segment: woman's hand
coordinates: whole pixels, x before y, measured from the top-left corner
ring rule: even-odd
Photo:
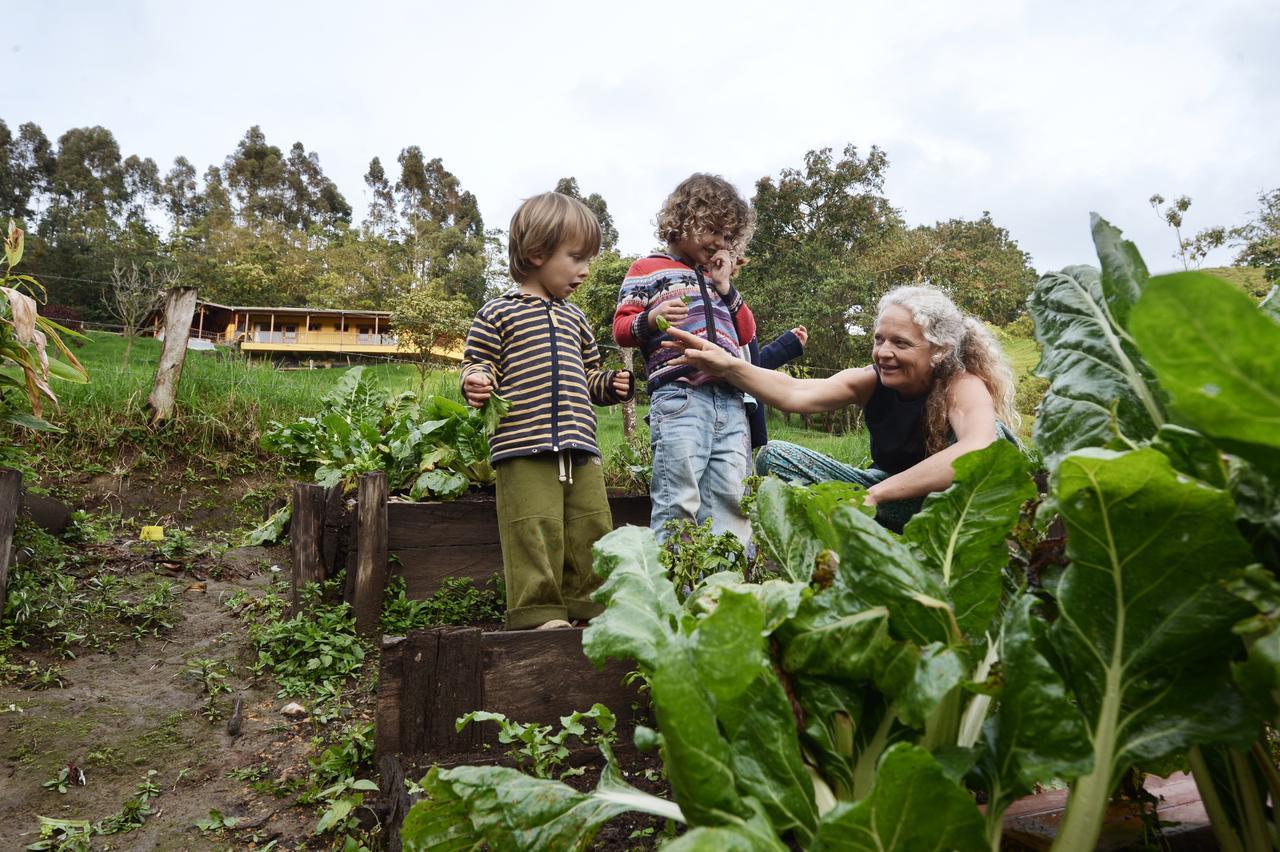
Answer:
[[[722,249],[714,254],[708,264],[708,270],[715,289],[722,296],[727,294],[731,285],[731,278],[736,266],[736,260],[734,254],[730,251]]]
[[[745,363],[740,358],[736,358],[715,344],[680,329],[672,327],[666,332],[672,339],[661,343],[664,348],[677,349],[682,351],[682,355],[668,363],[674,365],[690,365],[700,370],[719,376],[725,376],[734,365]]]
[[[655,309],[651,309],[647,315],[647,323],[650,329],[654,331],[658,329],[657,321],[658,315],[662,317],[672,326],[678,326],[684,322],[688,315],[689,311],[688,305],[678,298],[672,298],[665,301]]]
[[[807,345],[808,333],[806,326],[799,326],[792,329],[792,332],[798,339],[802,348]]]
[[[493,382],[491,377],[486,374],[478,372],[474,372],[467,375],[463,382],[463,392],[469,404],[477,408],[482,407],[491,395],[493,391]]]

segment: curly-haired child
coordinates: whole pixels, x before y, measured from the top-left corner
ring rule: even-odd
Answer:
[[[733,532],[746,546],[750,538],[750,525],[739,506],[746,479],[751,472],[750,431],[742,393],[726,381],[686,366],[669,365],[680,352],[662,347],[667,327],[674,326],[711,341],[740,358],[755,335],[755,319],[730,280],[738,258],[743,255],[754,231],[754,211],[731,184],[718,176],[698,173],[681,182],[666,200],[657,218],[657,236],[667,244],[668,252],[635,260],[623,281],[613,322],[613,334],[620,346],[641,348],[648,374],[650,439],[653,455],[651,527],[660,540],[665,539],[667,521],[688,520],[700,524],[710,517],[714,533]]]

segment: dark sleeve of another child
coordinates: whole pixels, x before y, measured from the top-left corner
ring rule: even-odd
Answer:
[[[776,369],[793,360],[803,355],[804,349],[798,337],[791,331],[786,331],[760,349],[757,365],[766,369]]]

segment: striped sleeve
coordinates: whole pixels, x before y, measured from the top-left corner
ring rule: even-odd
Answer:
[[[620,402],[612,386],[614,371],[600,369],[601,359],[596,341],[584,314],[575,305],[575,313],[579,329],[583,365],[586,377],[588,392],[593,405],[611,405]]]
[[[613,323],[613,334],[618,345],[626,347],[642,347],[652,335],[652,330],[648,327],[647,315],[651,292],[653,262],[642,259],[632,263],[621,286]]]
[[[499,366],[501,362],[502,342],[500,332],[490,317],[487,304],[475,317],[465,341],[461,374],[460,378],[463,382],[470,374],[481,373],[490,377],[493,381],[496,389],[501,383],[501,371]]]

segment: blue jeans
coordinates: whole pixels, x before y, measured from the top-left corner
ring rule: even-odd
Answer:
[[[651,527],[660,542],[668,536],[663,526],[670,520],[688,520],[701,524],[710,517],[714,534],[731,532],[747,547],[750,541],[750,525],[739,506],[751,468],[749,427],[741,392],[725,384],[711,384],[695,387],[674,381],[657,389],[651,396],[649,415],[653,468],[651,480]]]

